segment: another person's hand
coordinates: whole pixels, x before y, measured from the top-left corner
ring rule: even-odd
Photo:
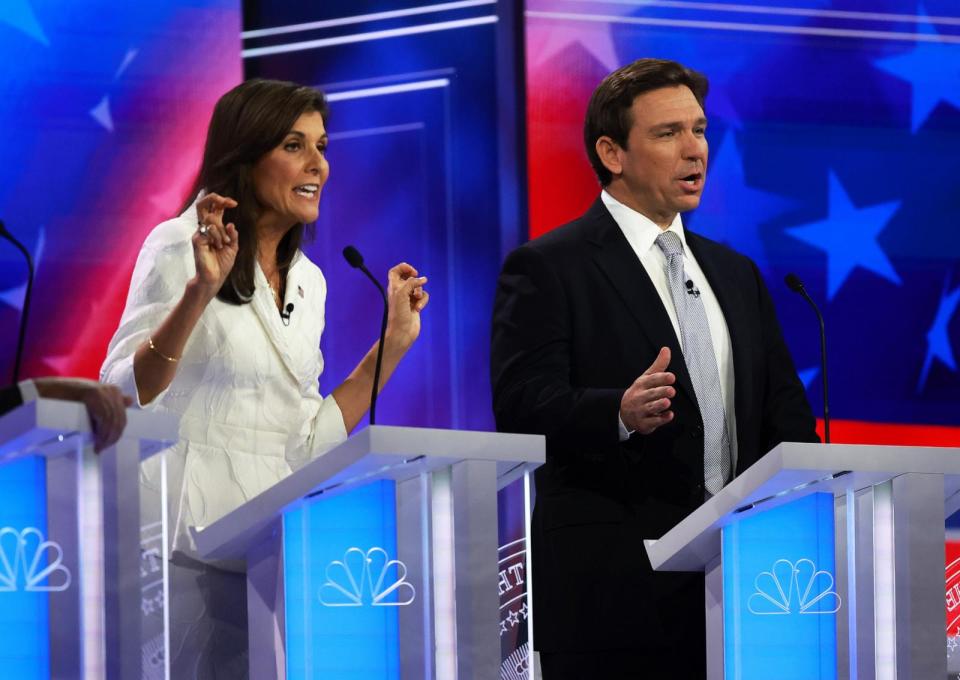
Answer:
[[[403,350],[408,349],[418,337],[421,328],[420,313],[428,303],[429,295],[423,288],[427,281],[427,277],[419,277],[416,269],[407,263],[401,263],[388,270],[388,315],[387,336],[389,341],[398,343]]]
[[[653,363],[624,393],[621,403],[620,416],[627,429],[646,435],[672,420],[675,414],[670,410],[671,400],[677,393],[673,386],[676,378],[674,374],[666,370],[670,362],[671,353],[669,348],[663,347]]]
[[[40,378],[33,381],[40,397],[80,402],[85,405],[89,416],[94,437],[94,449],[98,452],[112,445],[120,438],[126,425],[126,407],[132,405],[132,398],[123,395],[117,386],[79,378]]]
[[[197,203],[198,229],[193,235],[192,240],[196,270],[196,281],[211,298],[217,294],[233,267],[238,250],[238,234],[234,223],[223,224],[224,210],[237,207],[238,203],[234,199],[211,193],[206,195]]]

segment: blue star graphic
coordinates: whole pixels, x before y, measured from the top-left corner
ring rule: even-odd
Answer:
[[[912,87],[912,131],[916,131],[942,99],[960,109],[960,51],[955,44],[933,41],[928,36],[909,52],[876,60],[875,65],[882,70],[910,83]],[[940,37],[929,21],[924,21],[920,25],[919,35]]]
[[[25,282],[21,284],[7,289],[0,290],[0,301],[18,310],[22,310],[26,291],[27,283]],[[39,269],[45,246],[45,228],[41,225],[37,239],[37,244],[32,254],[35,274]],[[25,279],[27,274],[25,264],[23,264]]]
[[[708,169],[708,183],[699,207],[686,219],[695,231],[715,240],[725,243],[751,258],[762,270],[768,270],[768,260],[762,237],[762,225],[765,221],[794,207],[796,202],[779,195],[750,187],[747,183],[741,157],[737,147],[734,130],[727,133]]]
[[[829,210],[827,219],[788,229],[787,233],[804,242],[826,252],[828,263],[828,299],[832,300],[836,293],[845,282],[855,267],[860,266],[898,285],[902,283],[892,264],[878,243],[877,238],[899,206],[901,202],[891,202],[864,208],[856,208],[836,176],[830,172],[829,183]]]
[[[809,390],[814,380],[820,372],[820,366],[816,366],[799,371],[798,375],[805,389]]]
[[[945,286],[935,318],[926,336],[928,346],[926,355],[917,388],[918,393],[922,391],[925,385],[933,360],[938,359],[953,371],[957,370],[956,363],[948,331],[948,326],[960,303],[960,286],[948,293]]]
[[[3,0],[0,4],[0,23],[8,24],[46,46],[50,45],[49,41],[32,8],[27,0]]]

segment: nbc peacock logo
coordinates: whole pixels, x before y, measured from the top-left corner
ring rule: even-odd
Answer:
[[[326,579],[319,592],[320,602],[327,607],[396,606],[407,606],[415,600],[415,590],[412,584],[406,581],[407,569],[403,562],[390,558],[383,548],[373,547],[365,551],[355,546],[346,550],[342,560],[333,560],[327,565],[325,573]]]
[[[748,600],[748,610],[755,615],[785,615],[794,613],[815,615],[834,614],[841,608],[841,599],[834,589],[834,577],[830,572],[818,569],[812,560],[804,558],[794,562],[784,559],[777,560],[769,571],[761,572],[754,580],[755,591]]]
[[[69,569],[62,564],[63,550],[56,542],[46,540],[39,529],[30,527],[20,530],[10,527],[2,527],[0,531],[0,592],[60,592],[66,590],[71,585],[71,575]]]

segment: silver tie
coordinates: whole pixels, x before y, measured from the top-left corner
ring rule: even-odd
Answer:
[[[683,269],[683,245],[678,235],[670,230],[658,235],[656,243],[667,258],[667,277],[683,340],[683,354],[694,388],[704,427],[704,476],[706,490],[712,495],[720,491],[730,477],[731,457],[719,374],[705,309],[699,293],[686,276]]]

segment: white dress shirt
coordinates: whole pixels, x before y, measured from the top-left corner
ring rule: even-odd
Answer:
[[[735,381],[729,331],[720,305],[701,268],[687,245],[681,218],[678,214],[668,229],[678,235],[683,246],[684,273],[700,292],[708,323],[715,357],[718,369],[731,450],[732,469],[735,469],[737,449],[734,391]],[[676,311],[670,291],[666,269],[667,263],[665,256],[655,241],[663,229],[642,214],[624,205],[604,190],[601,194],[602,201],[618,225],[643,266],[654,286],[669,317],[682,350],[683,340]],[[630,435],[620,420],[621,440],[626,439]]]

